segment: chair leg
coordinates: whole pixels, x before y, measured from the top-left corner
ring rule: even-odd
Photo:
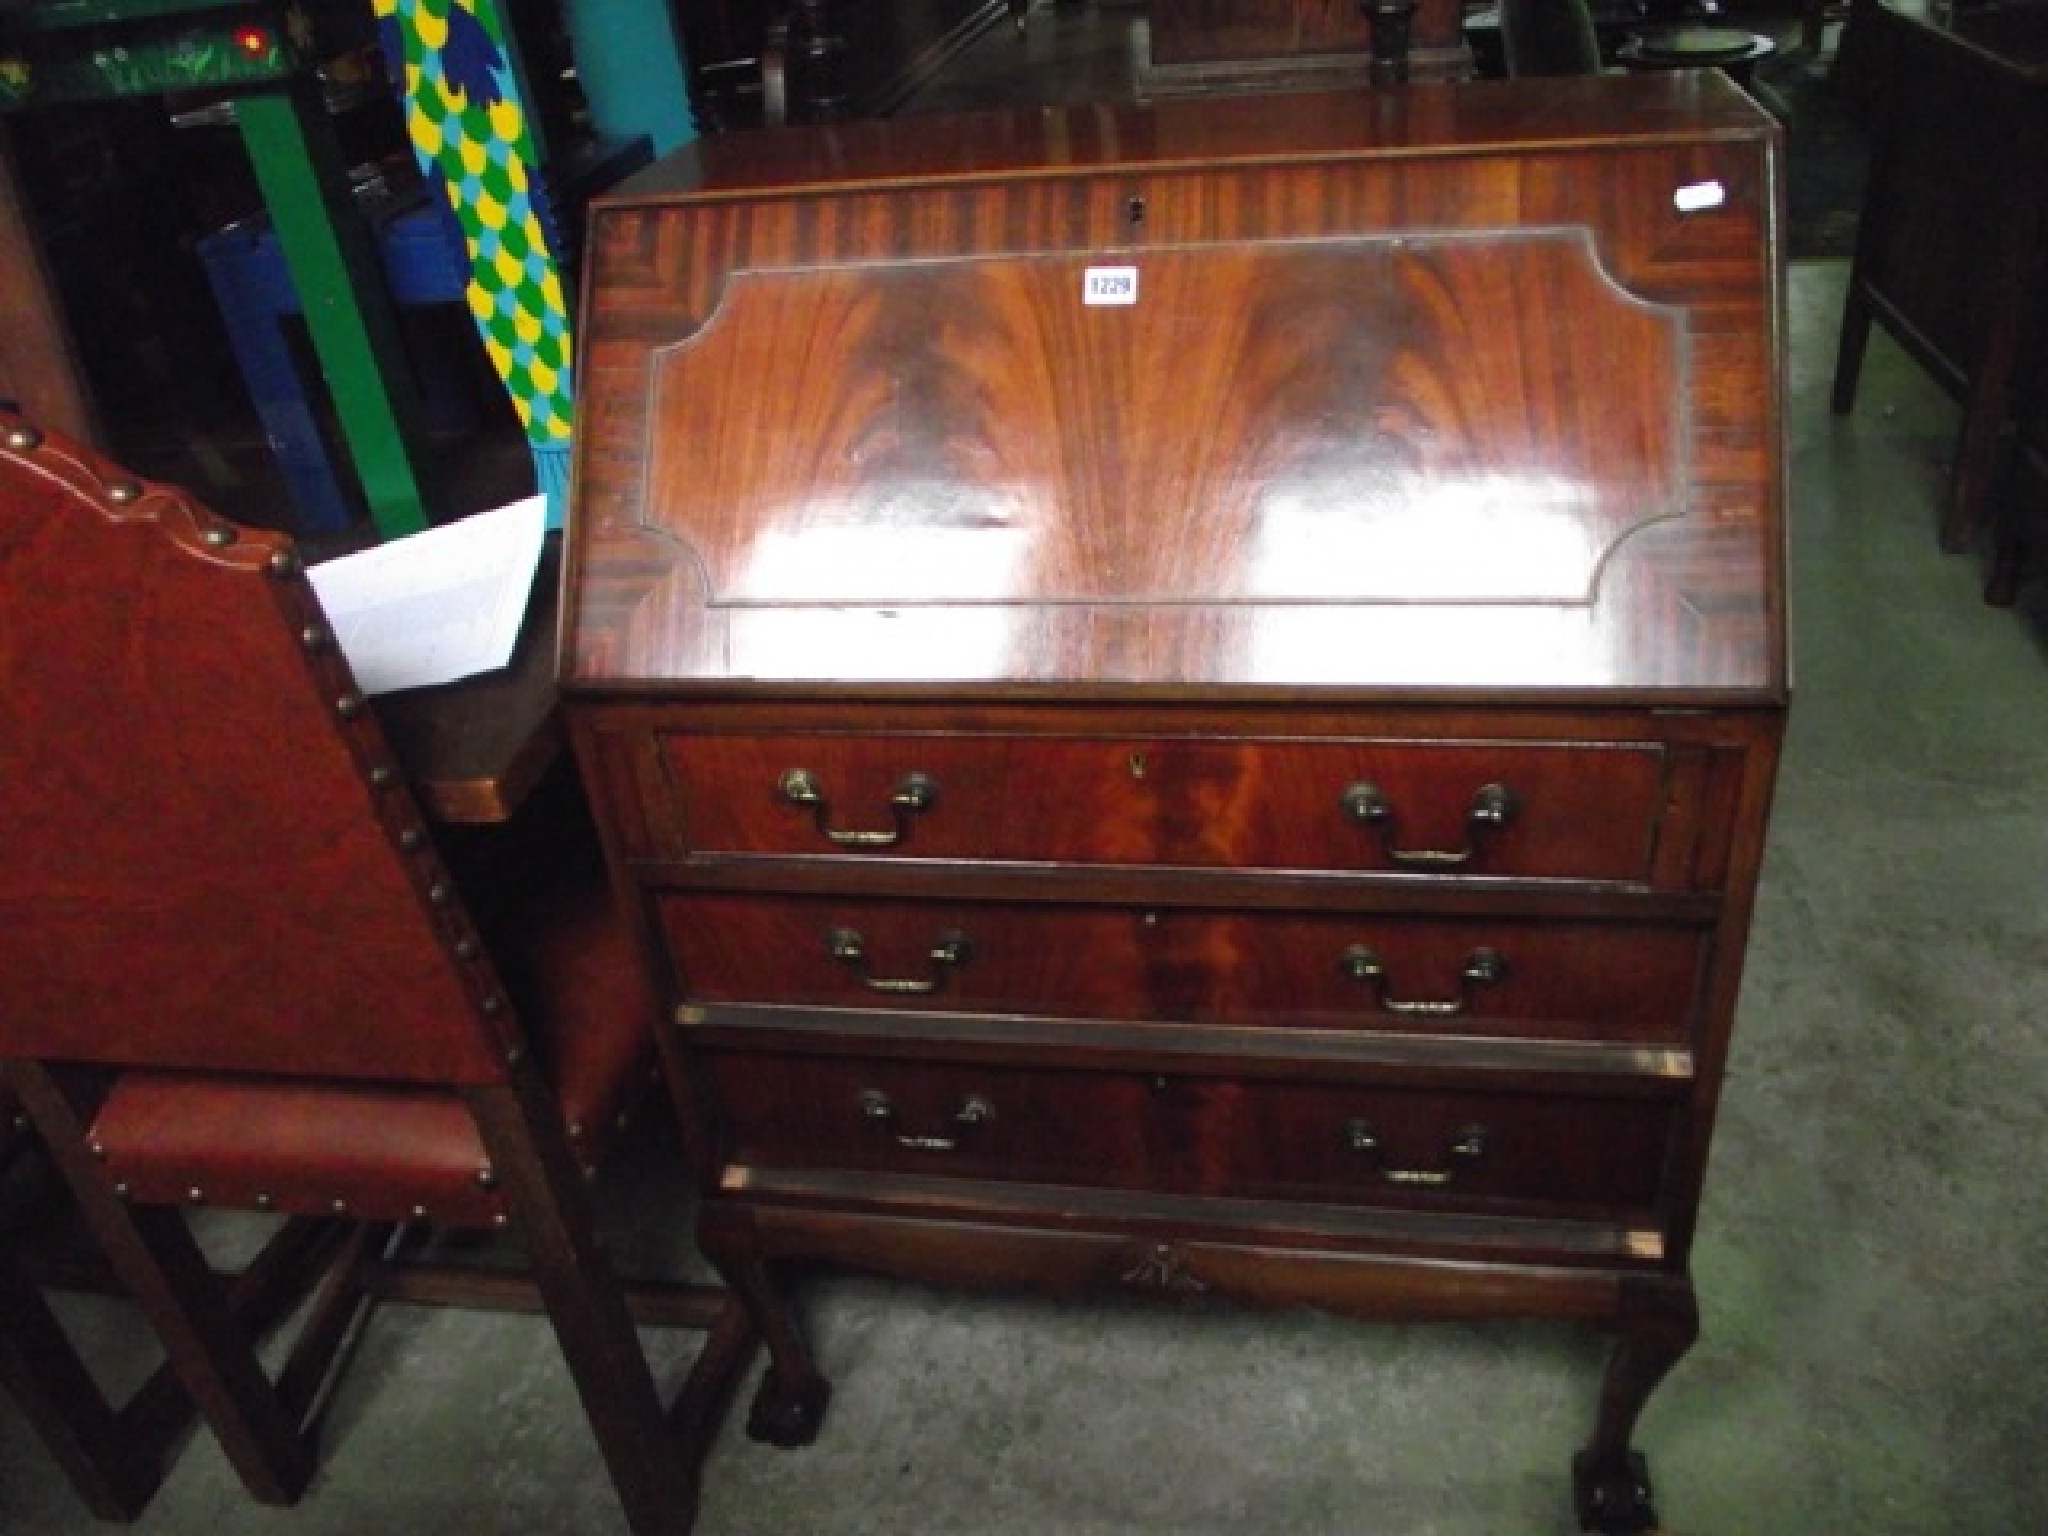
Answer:
[[[276,1392],[294,1423],[307,1426],[320,1390],[335,1372],[335,1366],[376,1303],[367,1283],[398,1229],[391,1223],[362,1223],[352,1227],[323,1274],[287,1358],[276,1379]]]
[[[1872,322],[1870,306],[1862,294],[1853,268],[1844,302],[1831,395],[1831,412],[1837,415],[1848,414],[1853,408]]]
[[[2010,606],[2016,602],[2026,552],[2026,543],[2019,529],[2020,519],[2017,508],[2007,505],[1999,508],[1993,519],[1992,557],[1983,597],[1985,602],[1994,606]]]
[[[104,1520],[133,1521],[158,1487],[162,1470],[153,1458],[140,1454],[123,1433],[120,1420],[79,1358],[38,1288],[0,1259],[0,1383],[20,1405],[37,1434],[93,1514]]]
[[[560,1138],[535,1138],[529,1127],[547,1124],[559,1113],[533,1085],[476,1089],[469,1098],[567,1363],[634,1536],[686,1536],[695,1521],[702,1446],[689,1447],[671,1428],[623,1292],[599,1246],[581,1174]]]
[[[174,1370],[252,1496],[263,1503],[292,1504],[303,1494],[314,1468],[313,1450],[277,1395],[256,1354],[250,1333],[238,1322],[226,1288],[211,1269],[179,1212],[130,1206],[109,1187],[87,1145],[85,1129],[74,1105],[46,1068],[19,1062],[7,1065],[6,1080],[30,1116],[49,1157],[64,1178],[93,1239],[154,1330]]]
[[[738,1386],[756,1353],[760,1338],[747,1307],[730,1292],[685,1383],[670,1407],[669,1417],[693,1465],[699,1466],[726,1418]]]

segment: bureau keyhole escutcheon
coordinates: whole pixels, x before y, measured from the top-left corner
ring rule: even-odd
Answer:
[[[1385,1150],[1373,1125],[1364,1117],[1353,1117],[1343,1124],[1343,1138],[1349,1151],[1372,1160],[1382,1181],[1400,1187],[1439,1188],[1451,1185],[1461,1173],[1473,1171],[1482,1163],[1486,1155],[1490,1133],[1484,1125],[1469,1124],[1456,1131],[1441,1166],[1424,1168],[1390,1165],[1385,1162]]]
[[[909,772],[898,782],[887,803],[891,825],[885,828],[844,828],[833,824],[831,804],[820,781],[810,770],[798,767],[786,770],[777,781],[778,793],[785,802],[810,811],[820,834],[836,847],[859,849],[886,848],[901,842],[908,834],[912,817],[931,808],[937,800],[938,786],[930,776],[921,772]]]

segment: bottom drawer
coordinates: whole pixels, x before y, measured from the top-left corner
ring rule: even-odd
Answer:
[[[1481,1210],[1499,1208],[1604,1217],[1643,1213],[1655,1204],[1676,1106],[1666,1100],[1494,1089],[1422,1089],[1350,1082],[1241,1080],[1217,1076],[921,1063],[833,1056],[713,1053],[706,1061],[722,1109],[726,1161],[760,1170],[847,1171],[1070,1185],[1184,1195]]]

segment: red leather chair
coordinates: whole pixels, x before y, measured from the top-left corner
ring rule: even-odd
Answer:
[[[147,1314],[180,1380],[254,1496],[281,1504],[300,1497],[315,1465],[304,1419],[339,1341],[368,1297],[545,1306],[633,1531],[643,1536],[689,1529],[703,1452],[755,1340],[741,1309],[715,1288],[624,1286],[599,1248],[588,1190],[619,1122],[653,1076],[650,1002],[585,827],[559,817],[525,829],[484,909],[472,907],[348,671],[288,539],[227,524],[173,490],[132,480],[81,449],[0,416],[0,987],[0,1081],[18,1097],[121,1283]],[[231,1288],[208,1269],[180,1207],[203,1204],[326,1217],[348,1223],[349,1236],[283,1370],[266,1376]],[[512,1232],[525,1248],[532,1284],[512,1288],[501,1275],[393,1277],[393,1230],[416,1223]],[[709,1328],[711,1337],[671,1408],[662,1404],[634,1318]]]

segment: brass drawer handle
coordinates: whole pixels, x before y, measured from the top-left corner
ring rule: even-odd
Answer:
[[[1378,1172],[1384,1182],[1406,1187],[1438,1188],[1450,1185],[1461,1172],[1470,1171],[1484,1159],[1490,1134],[1485,1126],[1472,1123],[1457,1130],[1446,1155],[1450,1166],[1438,1168],[1413,1168],[1380,1166]],[[1343,1132],[1348,1150],[1380,1161],[1384,1151],[1370,1122],[1361,1117],[1345,1121]]]
[[[1467,812],[1468,840],[1462,849],[1410,849],[1393,847],[1394,810],[1381,791],[1373,783],[1361,781],[1346,788],[1340,801],[1344,815],[1358,826],[1377,829],[1385,858],[1402,867],[1438,869],[1459,867],[1470,863],[1480,855],[1485,834],[1506,828],[1519,810],[1519,798],[1503,782],[1488,783],[1476,791]]]
[[[937,783],[922,772],[909,773],[899,782],[888,803],[894,824],[887,830],[846,830],[830,825],[830,806],[820,785],[811,771],[798,767],[784,771],[778,782],[779,793],[790,804],[811,810],[820,833],[838,847],[873,848],[893,846],[908,834],[910,815],[930,808],[937,799]]]
[[[929,978],[891,978],[870,976],[864,938],[856,929],[834,928],[827,934],[827,947],[832,958],[856,970],[863,985],[871,991],[893,995],[927,995],[936,992],[943,983],[947,971],[961,966],[970,958],[971,948],[965,936],[957,932],[944,932],[927,954],[937,972]]]
[[[990,1101],[978,1095],[969,1095],[951,1118],[960,1133],[952,1136],[907,1134],[893,1130],[897,1110],[885,1092],[869,1088],[861,1093],[859,1103],[862,1115],[867,1122],[891,1135],[897,1146],[909,1150],[945,1153],[957,1150],[964,1135],[991,1122],[996,1116]]]
[[[1474,949],[1466,958],[1461,974],[1458,996],[1447,999],[1402,999],[1391,996],[1385,969],[1377,952],[1364,945],[1351,945],[1340,958],[1340,967],[1346,975],[1374,989],[1381,1011],[1404,1017],[1450,1017],[1462,1014],[1472,1005],[1474,988],[1501,982],[1507,974],[1507,961],[1498,951],[1484,947]]]

